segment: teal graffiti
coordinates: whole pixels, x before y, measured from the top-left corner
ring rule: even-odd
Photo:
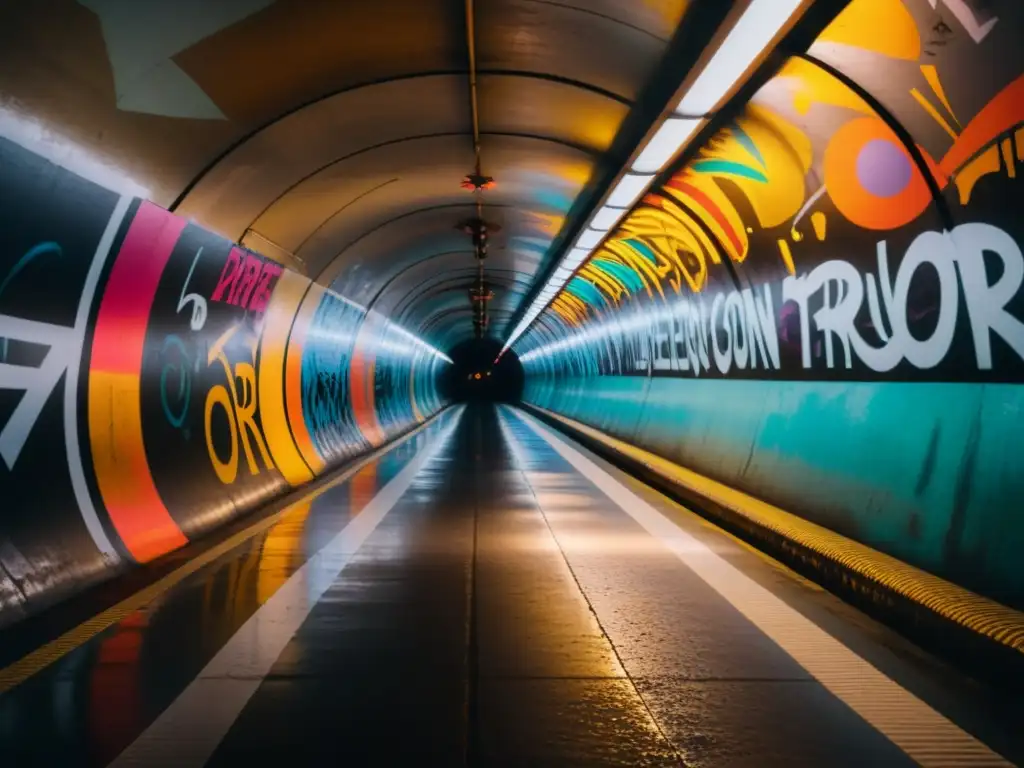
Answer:
[[[0,296],[18,273],[37,257],[47,253],[54,253],[58,256],[63,255],[62,248],[58,243],[51,241],[36,244],[24,254],[9,272],[0,285]],[[5,337],[0,337],[0,361],[5,361],[8,355],[9,339]]]
[[[165,362],[161,370],[159,382],[160,402],[165,417],[170,425],[176,429],[182,429],[188,439],[188,430],[184,427],[191,400],[192,378],[192,367],[198,368],[198,356],[193,365],[187,347],[183,340],[175,335],[169,335],[164,341],[160,356],[164,359],[171,350],[177,350],[177,359],[169,362]]]

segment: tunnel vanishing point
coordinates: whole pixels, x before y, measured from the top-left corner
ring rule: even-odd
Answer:
[[[1024,2],[1005,0],[38,0],[0,4],[0,768],[295,766],[603,766],[945,768],[1024,765]]]

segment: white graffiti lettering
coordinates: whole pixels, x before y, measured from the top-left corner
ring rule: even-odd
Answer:
[[[24,394],[0,432],[0,455],[9,469],[13,469],[33,427],[51,394],[60,381],[77,349],[79,341],[75,328],[4,315],[0,315],[0,338],[49,347],[39,367],[16,365],[0,361],[0,390],[21,390]]]
[[[794,353],[799,349],[799,362],[787,358],[786,367],[847,371],[856,376],[887,373],[901,366],[922,370],[935,369],[949,359],[954,345],[972,344],[975,369],[988,372],[1001,363],[994,357],[994,336],[1019,359],[1024,361],[1024,323],[1017,316],[1024,277],[1024,254],[1011,235],[988,223],[965,223],[948,232],[925,231],[913,240],[896,267],[891,264],[887,241],[876,242],[873,269],[838,259],[824,261],[802,275],[788,276],[780,282],[714,294],[697,294],[670,304],[639,304],[625,314],[589,324],[572,335],[529,351],[522,359],[527,363],[536,358],[560,359],[582,372],[591,368],[610,374],[684,372],[690,375],[749,375],[782,370],[780,337]],[[955,353],[959,366],[972,351],[965,348]],[[788,318],[794,314],[798,329],[789,328]]]
[[[780,367],[779,339],[775,322],[774,304],[770,286],[764,286],[760,297],[750,288],[716,295],[710,303],[698,296],[675,304],[668,315],[656,321],[656,339],[653,369],[687,371],[698,377],[703,372],[729,373],[734,367],[738,370],[776,369]]]
[[[812,327],[823,335],[825,366],[851,368],[855,357],[874,372],[888,372],[904,361],[921,370],[933,368],[945,359],[953,343],[962,288],[973,337],[978,370],[992,369],[991,334],[997,334],[1024,359],[1024,325],[1005,309],[1024,281],[1024,255],[1011,237],[992,225],[973,223],[959,226],[949,233],[924,232],[909,247],[891,283],[886,243],[877,244],[878,275],[859,272],[850,262],[834,260],[823,263],[808,274],[784,279],[782,300],[794,302],[799,309],[803,368],[811,368]],[[928,339],[914,337],[908,326],[908,299],[913,278],[926,264],[934,271],[939,287],[936,324]],[[854,324],[866,297],[868,313],[882,346],[876,346],[862,336]],[[1002,261],[1001,277],[993,284],[988,284],[984,256],[987,252]],[[821,307],[811,314],[809,307],[814,296],[821,299]]]
[[[188,304],[192,304],[192,311],[190,319],[190,329],[195,332],[202,330],[205,324],[208,311],[206,298],[196,292],[186,292],[193,275],[195,268],[203,253],[203,247],[199,247],[181,289],[177,310],[179,314]]]

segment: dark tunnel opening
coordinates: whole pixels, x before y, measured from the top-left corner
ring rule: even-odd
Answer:
[[[499,358],[503,343],[493,338],[473,339],[460,343],[448,353],[454,364],[447,367],[442,375],[439,387],[442,396],[457,402],[517,402],[522,399],[524,384],[524,370],[517,356],[511,349]]]

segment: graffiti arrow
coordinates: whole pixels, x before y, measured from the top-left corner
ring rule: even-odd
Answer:
[[[271,4],[273,0],[148,0],[79,0],[80,4],[92,11],[99,17],[114,78],[117,106],[120,110],[173,117],[200,119],[225,119],[225,115],[203,90],[170,58],[216,32],[230,26]]]

